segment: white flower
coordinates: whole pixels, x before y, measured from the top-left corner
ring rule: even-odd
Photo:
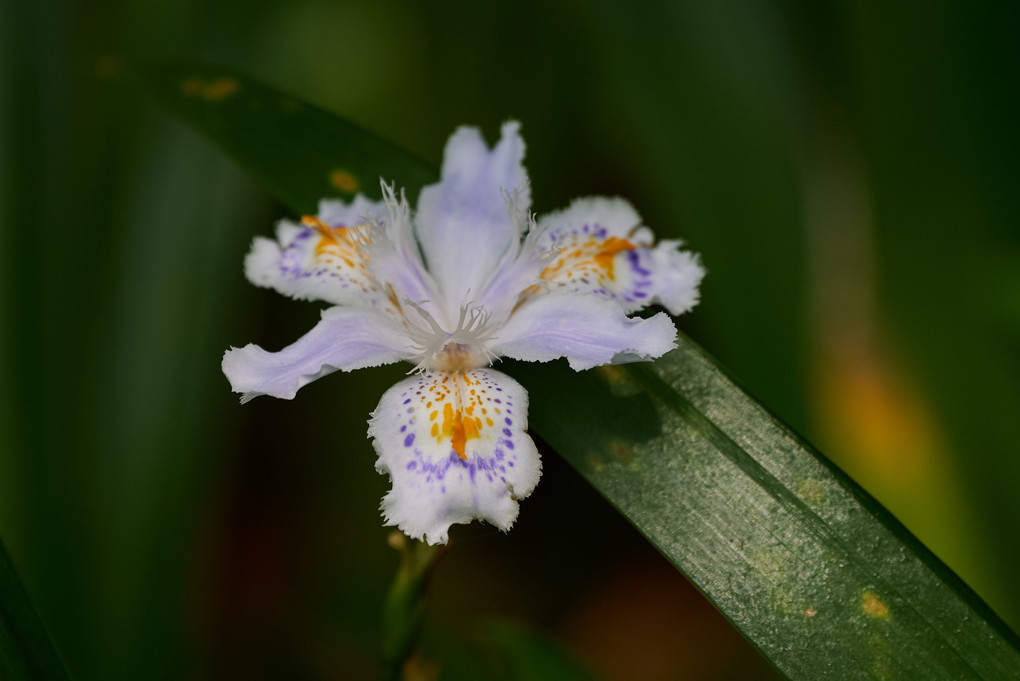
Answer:
[[[628,202],[613,198],[584,198],[535,222],[529,213],[530,193],[517,122],[504,124],[499,143],[490,151],[477,128],[458,128],[446,146],[440,182],[422,190],[414,216],[403,196],[384,184],[382,203],[357,196],[352,203],[321,201],[318,217],[279,223],[276,241],[257,237],[244,264],[249,281],[293,297],[330,303],[318,324],[295,343],[274,354],[254,345],[227,351],[221,365],[234,391],[243,393],[242,402],[262,394],[291,400],[301,386],[338,369],[346,371],[405,360],[418,370],[385,392],[368,425],[378,455],[377,470],[390,474],[392,489],[381,502],[385,522],[418,539],[445,544],[451,524],[483,519],[506,531],[518,516],[518,500],[530,495],[542,473],[538,452],[527,432],[527,393],[515,380],[488,367],[500,356],[542,362],[565,357],[574,370],[658,357],[675,347],[676,330],[666,313],[635,320],[626,315],[656,302],[677,315],[695,306],[703,271],[695,255],[679,250],[679,240],[652,245],[652,235]]]

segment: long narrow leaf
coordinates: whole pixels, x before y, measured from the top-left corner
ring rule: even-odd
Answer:
[[[195,128],[205,134],[239,164],[250,171],[278,198],[299,213],[315,213],[319,199],[329,196],[352,196],[359,192],[378,198],[380,177],[410,191],[435,180],[435,170],[416,157],[346,121],[227,69],[198,65],[154,67],[145,73],[165,105]]]
[[[532,390],[532,426],[707,596],[772,663],[792,679],[1020,679],[1020,647],[1016,636],[967,586],[860,487],[742,391],[702,348],[681,334],[678,349],[652,364],[612,367],[580,375],[522,366],[514,373]]]
[[[13,681],[67,681],[69,677],[62,661],[20,580],[4,545],[0,541],[0,678]]]
[[[578,375],[561,366],[514,366],[512,372],[530,389],[534,432],[564,456],[712,601],[770,661],[792,679],[1020,679],[1020,642],[970,589],[863,490],[745,394],[702,349],[682,335],[679,349],[651,365],[614,367]],[[212,139],[296,211],[309,211],[319,195],[334,195],[379,174],[413,191],[436,177],[433,170],[356,127],[230,71],[206,67],[161,67],[150,79],[169,107]]]

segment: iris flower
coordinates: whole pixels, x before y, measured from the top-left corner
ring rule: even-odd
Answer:
[[[681,242],[667,239],[657,245],[632,206],[621,198],[583,198],[536,221],[530,212],[529,180],[522,164],[525,147],[516,122],[503,124],[499,142],[490,150],[477,128],[459,127],[446,144],[440,182],[423,188],[413,214],[405,197],[383,182],[380,203],[359,195],[351,202],[322,200],[317,216],[278,224],[277,239],[256,238],[244,264],[249,281],[292,297],[329,303],[317,325],[293,344],[275,353],[251,344],[226,351],[221,367],[243,403],[261,394],[291,400],[302,386],[330,373],[405,361],[414,365],[409,377],[385,391],[367,429],[378,455],[377,470],[390,476],[392,488],[380,504],[384,520],[413,538],[445,544],[451,524],[485,520],[506,532],[518,517],[518,501],[533,492],[542,471],[539,454],[527,431],[528,394],[516,380],[489,367],[500,357],[543,362],[565,357],[573,370],[657,358],[675,347],[676,328],[662,311],[644,320],[627,315],[655,303],[677,316],[695,306],[703,270],[696,255],[680,250]]]

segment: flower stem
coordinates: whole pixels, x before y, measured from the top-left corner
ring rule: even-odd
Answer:
[[[388,681],[400,681],[403,677],[404,667],[412,655],[423,624],[425,608],[425,595],[429,572],[444,548],[409,539],[399,532],[392,532],[387,541],[401,554],[400,562],[384,606],[382,643],[383,671],[382,678]]]

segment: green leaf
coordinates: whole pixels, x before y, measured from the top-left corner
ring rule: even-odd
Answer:
[[[791,679],[1020,679],[1020,641],[969,588],[862,489],[741,390],[707,353],[681,334],[678,349],[653,364],[618,366],[577,374],[558,363],[540,366],[509,363],[511,371],[530,390],[533,431],[564,456],[712,601],[768,659]],[[187,66],[155,70],[152,81],[168,105],[223,148],[297,211],[309,211],[318,195],[336,194],[322,178],[328,169],[344,168],[359,178],[380,174],[413,192],[436,177],[434,171],[357,128],[228,70]],[[280,102],[294,103],[285,112]]]
[[[532,427],[563,456],[708,597],[723,614],[780,670],[792,679],[1020,679],[1020,641],[965,584],[860,487],[742,391],[705,351],[681,334],[678,349],[651,364],[613,366],[573,376],[565,367],[518,366],[515,375],[530,389]]]
[[[358,192],[378,197],[380,177],[410,191],[435,180],[435,171],[423,161],[355,125],[225,68],[197,65],[175,65],[145,70],[148,81],[168,108],[207,136],[243,167],[249,170],[278,198],[300,214],[314,214],[320,198],[338,196],[350,198]]]
[[[58,653],[42,621],[36,612],[20,580],[4,545],[0,541],[0,678],[7,680],[42,680],[66,681],[70,678]]]

